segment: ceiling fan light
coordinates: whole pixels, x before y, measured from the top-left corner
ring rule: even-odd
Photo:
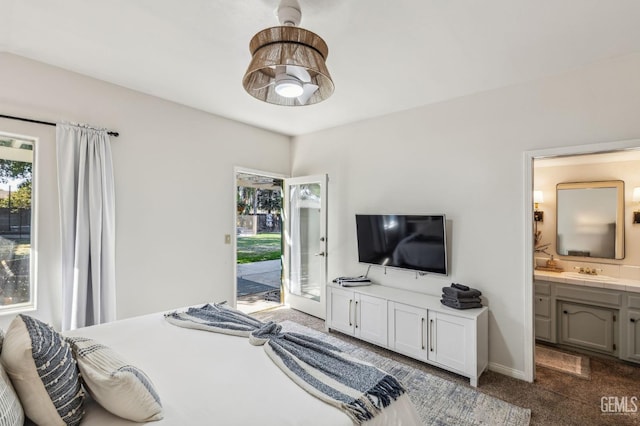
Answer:
[[[286,26],[266,28],[259,32],[251,39],[250,46],[252,58],[243,79],[243,86],[250,95],[262,101],[273,104],[287,106],[295,106],[308,105],[320,102],[330,97],[334,90],[334,85],[325,63],[328,52],[328,48],[324,40],[314,33],[298,27]],[[305,82],[319,87],[304,104],[295,99],[299,96],[286,97],[278,93],[279,87],[276,77],[281,69],[287,66],[294,66],[303,68],[308,72],[310,80]]]
[[[283,81],[278,81],[275,85],[275,91],[277,94],[286,98],[295,98],[303,94],[303,88],[301,83],[294,79],[288,79]]]

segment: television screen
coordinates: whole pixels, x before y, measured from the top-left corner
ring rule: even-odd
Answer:
[[[424,272],[447,275],[446,220],[444,215],[372,215],[356,214],[356,221],[358,252],[359,262],[376,265],[414,270]]]

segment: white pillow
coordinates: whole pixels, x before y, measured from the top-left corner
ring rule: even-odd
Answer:
[[[24,412],[17,395],[1,363],[0,364],[0,426],[22,426],[24,423]],[[0,340],[3,333],[0,328]]]
[[[0,358],[20,400],[26,416],[40,426],[78,425],[83,415],[84,392],[82,390],[78,370],[69,344],[50,326],[34,318],[20,314],[13,319],[6,333]]]
[[[111,413],[126,419],[138,422],[158,420],[164,418],[160,399],[151,381],[143,371],[136,367],[129,364],[119,355],[110,348],[88,338],[78,337],[69,337],[68,339],[72,345],[85,386],[95,401]]]

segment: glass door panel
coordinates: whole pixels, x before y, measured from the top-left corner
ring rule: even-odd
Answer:
[[[286,291],[285,300],[291,307],[324,319],[325,309],[324,300],[326,276],[326,175],[287,179],[285,189],[285,199],[287,203],[285,220],[286,224],[285,247],[285,285]]]

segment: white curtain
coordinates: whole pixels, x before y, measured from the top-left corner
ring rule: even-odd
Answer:
[[[109,137],[106,130],[64,123],[58,124],[56,133],[61,225],[62,255],[62,287],[63,291],[62,316],[62,330],[68,330],[115,320],[115,202],[112,163]]]

